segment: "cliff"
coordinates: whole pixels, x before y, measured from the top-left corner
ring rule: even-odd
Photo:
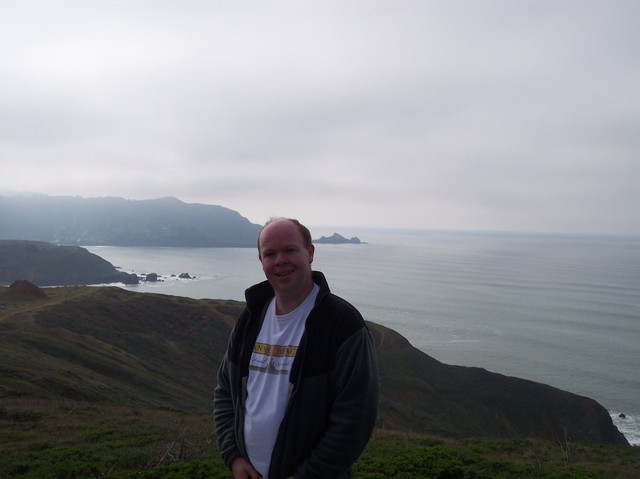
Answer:
[[[613,424],[610,416],[604,407],[592,399],[529,380],[497,374],[481,368],[449,365],[442,363],[413,347],[406,338],[381,325],[372,325],[372,331],[375,338],[381,367],[382,395],[381,419],[384,427],[413,430],[419,425],[419,431],[446,437],[540,438],[558,441],[566,436],[579,441],[614,444],[629,444]]]

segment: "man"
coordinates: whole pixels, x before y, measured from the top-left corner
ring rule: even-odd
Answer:
[[[309,230],[295,219],[278,218],[268,221],[258,236],[258,256],[267,280],[251,287],[245,292],[246,306],[231,334],[227,351],[220,366],[214,397],[214,420],[221,455],[236,479],[258,479],[311,478],[326,479],[351,477],[351,467],[366,445],[375,424],[379,397],[377,363],[372,338],[360,313],[350,304],[331,293],[323,273],[311,271],[314,249]]]

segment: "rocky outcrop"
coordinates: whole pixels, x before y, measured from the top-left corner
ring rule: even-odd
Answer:
[[[47,296],[43,289],[42,289],[30,282],[25,280],[16,280],[10,285],[9,289],[9,293],[12,297],[16,298],[27,299],[45,299]]]
[[[323,244],[363,244],[358,237],[353,237],[348,239],[338,233],[334,233],[333,235],[329,237],[321,236],[320,238],[313,240],[313,243]]]

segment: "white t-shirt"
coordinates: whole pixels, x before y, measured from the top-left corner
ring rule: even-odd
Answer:
[[[260,332],[255,343],[250,363],[247,389],[248,395],[245,404],[245,414],[244,433],[246,449],[253,466],[263,477],[267,478],[272,452],[292,387],[289,380],[291,368],[304,331],[305,321],[315,302],[319,289],[315,284],[313,289],[304,301],[293,311],[285,315],[275,315],[275,297],[270,303]]]

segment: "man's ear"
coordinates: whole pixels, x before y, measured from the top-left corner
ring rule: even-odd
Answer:
[[[311,264],[313,261],[313,257],[315,249],[315,246],[312,244],[310,244],[308,249],[309,255],[309,263]]]

